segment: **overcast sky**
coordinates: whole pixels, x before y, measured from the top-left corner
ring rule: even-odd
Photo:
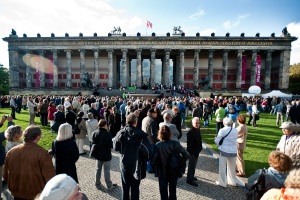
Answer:
[[[84,36],[92,36],[95,31],[100,35],[105,36],[112,30],[114,26],[121,26],[122,32],[126,32],[129,35],[136,35],[137,31],[144,35],[154,32],[158,35],[164,35],[168,32],[172,32],[173,26],[181,26],[186,35],[194,36],[196,32],[208,36],[211,32],[215,32],[217,36],[224,36],[226,32],[230,32],[231,36],[239,36],[241,32],[245,32],[245,36],[253,36],[258,32],[263,36],[269,36],[273,32],[279,37],[283,28],[287,27],[292,36],[300,37],[300,0],[188,0],[184,1],[180,0],[152,0],[150,1],[140,0],[29,0],[0,0],[0,34],[1,38],[8,37],[13,27],[16,31],[18,36],[22,37],[23,33],[26,33],[28,37],[36,37],[37,33],[40,33],[42,37],[49,37],[52,32],[57,36],[64,36],[65,32],[72,36],[78,36],[81,31]],[[300,38],[292,43],[291,64],[300,63]],[[0,43],[0,62],[6,67],[8,67],[8,50],[7,43],[1,40]],[[146,25],[147,18],[153,24],[153,28],[147,30]]]

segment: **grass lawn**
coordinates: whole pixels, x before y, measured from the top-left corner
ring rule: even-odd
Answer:
[[[275,125],[276,117],[272,115],[261,113],[260,116],[260,120],[256,122],[259,127],[246,126],[248,127],[248,132],[247,143],[245,151],[244,150],[245,168],[247,177],[253,174],[256,170],[261,168],[268,167],[268,163],[267,159],[270,152],[275,149],[282,135],[282,131]],[[40,117],[35,117],[35,123],[41,127],[43,133],[42,138],[38,144],[48,150],[51,146],[51,142],[56,138],[56,133],[51,133],[49,125],[46,127],[42,127],[40,121]],[[202,138],[205,142],[209,144],[212,148],[218,151],[217,147],[214,143],[214,138],[216,135],[215,121],[215,117],[213,117],[213,122],[210,121],[209,128],[201,128]],[[24,111],[22,109],[21,114],[16,113],[17,120],[14,120],[15,124],[21,126],[24,131],[27,126],[28,128],[29,117],[28,110]],[[0,116],[10,114],[10,108],[0,108]],[[186,116],[186,122],[187,126],[191,127],[191,116]],[[0,130],[0,132],[4,131],[8,125],[6,121],[4,125]],[[203,121],[201,121],[201,126],[203,126]],[[243,111],[242,114],[246,114]]]
[[[276,115],[270,115],[267,113],[260,113],[260,119],[257,123],[258,127],[247,126],[248,130],[248,134],[246,148],[244,151],[244,155],[246,176],[248,177],[254,173],[258,169],[266,167],[269,167],[268,162],[268,156],[271,151],[275,149],[280,139],[283,134],[281,129],[276,126]],[[210,121],[209,128],[201,128],[202,138],[205,142],[209,144],[212,148],[218,152],[218,149],[214,142],[214,138],[216,135],[216,127],[215,118],[213,115],[213,122]],[[191,116],[186,117],[186,122],[189,127],[191,127]],[[201,121],[201,126],[203,126],[203,121]],[[245,112],[241,112],[241,114],[245,114]],[[247,122],[249,118],[247,115]]]
[[[48,150],[51,146],[52,142],[56,137],[56,133],[51,133],[50,130],[50,125],[46,126],[41,126],[40,119],[41,118],[37,117],[35,119],[35,124],[40,126],[42,130],[42,137],[38,144]],[[17,120],[13,120],[16,126],[17,125],[21,126],[23,131],[29,126],[29,118],[28,109],[25,111],[22,110],[20,114],[16,113],[16,116]],[[2,117],[2,115],[10,115],[11,113],[10,108],[1,108],[0,111],[0,117]],[[2,132],[6,130],[7,126],[7,120],[4,125],[0,128],[0,132]],[[50,124],[50,122],[47,123]]]

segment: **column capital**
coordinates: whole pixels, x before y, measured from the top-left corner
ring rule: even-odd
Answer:
[[[236,53],[240,54],[244,52],[246,50],[240,49],[236,51],[238,52]]]
[[[266,50],[267,53],[273,53],[275,51],[273,50]]]
[[[67,50],[63,50],[65,51],[63,52],[72,53],[72,50],[68,49]]]
[[[79,53],[84,52],[87,50],[83,49],[79,49],[78,52],[81,52]]]
[[[225,49],[224,48],[223,53],[227,53],[231,50],[228,49]]]
[[[108,54],[109,53],[113,53],[115,51],[112,49],[107,49]]]
[[[201,50],[199,49],[194,49],[194,53],[200,53]]]
[[[209,53],[212,53],[217,50],[211,49],[208,50]]]
[[[150,49],[150,51],[151,53],[156,52],[156,49]]]
[[[256,49],[251,51],[253,52],[251,53],[258,53],[260,51]]]
[[[128,50],[129,49],[121,49],[122,52],[126,52],[127,54]]]
[[[168,53],[166,52],[170,53],[171,51],[171,49],[165,49],[164,52],[165,52]]]
[[[40,53],[45,53],[46,51],[41,49],[37,51]]]
[[[31,54],[33,52],[30,50],[26,49],[23,51],[27,54]]]
[[[97,49],[93,49],[94,52],[99,52],[101,50]]]
[[[179,53],[183,53],[187,50],[183,49],[178,50],[181,52]]]
[[[142,49],[138,48],[139,49],[136,49],[137,54],[138,52],[142,52]]]

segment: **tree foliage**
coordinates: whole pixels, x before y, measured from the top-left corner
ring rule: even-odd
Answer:
[[[0,95],[5,95],[9,93],[9,73],[8,69],[4,68],[2,64],[0,64]]]
[[[298,64],[295,64],[290,67],[289,78],[289,90],[294,94],[300,94],[300,63],[296,63]]]

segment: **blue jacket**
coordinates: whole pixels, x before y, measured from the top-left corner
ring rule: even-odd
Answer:
[[[276,114],[278,112],[282,113],[286,113],[286,105],[283,103],[278,104],[275,108],[276,110]]]
[[[234,107],[236,111],[234,114],[229,114],[228,111],[228,107],[225,108],[227,116],[231,119],[236,119],[239,114],[238,110],[239,111],[241,110],[236,106],[234,104]]]
[[[0,135],[0,166],[4,165],[5,157],[5,145],[4,147],[2,143],[6,140],[6,139],[4,135],[4,132],[1,132]],[[10,125],[14,125],[14,122],[8,122],[8,126],[6,127],[12,126]]]
[[[247,105],[247,112],[251,114],[252,114],[252,106],[251,105]]]
[[[124,103],[120,106],[120,110],[121,112],[119,113],[123,114],[126,114],[125,107],[127,106],[126,103]]]

